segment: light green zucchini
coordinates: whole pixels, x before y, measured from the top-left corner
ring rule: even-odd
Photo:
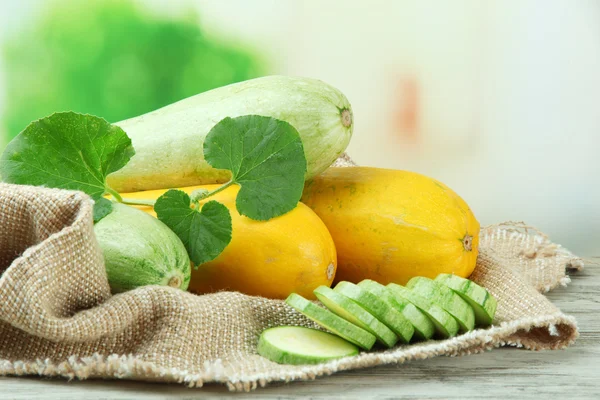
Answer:
[[[189,284],[191,276],[191,265],[187,251],[178,236],[159,220],[136,208],[113,202],[113,211],[94,225],[94,231],[99,244],[102,250],[109,284],[113,293],[123,292],[140,286],[151,285],[168,286],[186,290]]]
[[[131,138],[136,154],[124,168],[108,176],[107,183],[118,192],[129,192],[227,182],[230,177],[229,171],[215,170],[203,160],[203,142],[210,129],[223,118],[254,114],[276,118],[287,122],[294,126],[301,136],[307,161],[307,180],[321,173],[341,155],[349,144],[353,128],[353,117],[351,107],[345,96],[338,90],[322,81],[305,78],[278,76],[268,76],[226,86],[202,93],[141,116],[117,123]]]

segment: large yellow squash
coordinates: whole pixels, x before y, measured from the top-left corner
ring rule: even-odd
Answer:
[[[369,278],[384,284],[392,282],[404,284],[414,276],[436,277],[439,273],[451,273],[464,277],[469,276],[474,269],[478,253],[479,224],[465,201],[445,185],[431,178],[412,172],[365,167],[349,167],[345,168],[330,168],[307,184],[302,199],[305,204],[312,208],[323,221],[333,237],[338,255],[338,269],[335,281],[345,280],[356,282]]]
[[[232,186],[209,198],[224,204],[229,209],[232,219],[232,241],[215,260],[201,265],[196,269],[192,269],[191,281],[188,290],[198,294],[226,290],[230,290],[272,298],[285,298],[292,292],[298,293],[308,298],[314,298],[312,291],[320,285],[330,286],[335,275],[337,262],[336,251],[332,238],[325,225],[311,209],[301,203],[293,210],[282,216],[266,221],[255,221],[239,214],[235,207],[235,198],[239,190],[238,186]],[[148,191],[122,194],[124,199],[157,199],[165,190]],[[199,188],[214,190],[221,185],[205,185],[181,188],[188,194]],[[139,208],[155,216],[153,208],[140,206]]]

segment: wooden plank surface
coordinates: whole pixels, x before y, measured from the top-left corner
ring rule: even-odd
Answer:
[[[466,399],[499,398],[538,399],[543,398],[600,399],[600,266],[588,266],[584,271],[572,276],[572,283],[566,288],[559,288],[547,295],[564,312],[577,317],[581,335],[576,344],[566,350],[535,352],[520,349],[504,348],[476,355],[454,358],[444,357],[392,366],[387,366],[342,373],[308,382],[298,382],[286,384],[274,384],[250,393],[229,393],[223,386],[210,384],[201,389],[189,389],[182,386],[120,381],[79,381],[67,382],[58,379],[18,378],[0,378],[0,399],[126,399],[208,399],[212,398],[259,399],[292,398],[365,399]]]

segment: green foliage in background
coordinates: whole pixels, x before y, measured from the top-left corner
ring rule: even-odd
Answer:
[[[197,22],[197,14],[191,13],[189,17],[171,18],[151,13],[141,8],[139,3],[121,0],[52,2],[42,19],[33,23],[27,31],[19,32],[3,46],[6,72],[6,108],[3,120],[9,141],[31,122],[54,112],[71,110],[96,115],[113,122],[139,115],[184,98],[213,88],[263,75],[263,66],[255,54],[245,49],[226,44],[204,34]]]

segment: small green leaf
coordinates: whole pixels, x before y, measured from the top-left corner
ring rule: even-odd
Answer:
[[[192,207],[192,203],[187,193],[179,190],[169,190],[157,199],[154,208],[159,219],[178,235],[184,244],[193,263],[199,265],[214,259],[224,250],[231,240],[232,230],[232,221],[227,207],[216,201],[209,201],[202,206],[201,210]]]
[[[231,170],[233,181],[241,186],[236,199],[236,206],[239,213],[255,220],[267,220],[282,215],[296,207],[302,193],[307,165],[300,136],[294,127],[287,122],[268,117],[250,115],[234,118],[225,118],[215,125],[207,135],[203,147],[205,160],[214,168]]]
[[[112,206],[112,202],[104,197],[99,197],[101,198],[96,199],[94,204],[93,211],[93,221],[95,224],[111,212],[113,208]]]
[[[96,200],[106,192],[105,176],[122,168],[135,153],[129,138],[123,130],[98,117],[71,112],[53,114],[32,123],[8,144],[0,159],[0,174],[5,182],[83,191]]]

